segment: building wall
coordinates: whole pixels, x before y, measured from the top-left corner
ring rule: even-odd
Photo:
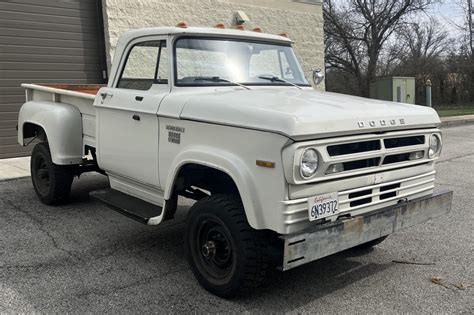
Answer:
[[[236,10],[240,10],[245,12],[251,20],[245,24],[247,29],[252,29],[257,26],[261,27],[264,32],[276,34],[286,32],[295,43],[294,47],[309,82],[312,78],[312,69],[317,68],[324,69],[324,54],[322,9],[320,4],[310,4],[288,0],[167,0],[103,0],[105,34],[108,64],[110,65],[119,36],[124,32],[130,29],[143,27],[172,26],[181,21],[186,21],[192,26],[202,26],[209,27],[221,22],[225,23],[228,27],[233,24]],[[317,88],[324,89],[324,83]]]

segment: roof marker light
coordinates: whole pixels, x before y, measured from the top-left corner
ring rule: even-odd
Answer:
[[[176,27],[183,28],[188,28],[188,26],[189,26],[187,22],[183,21],[178,23],[177,23]]]
[[[257,32],[262,33],[262,29],[260,27],[256,27],[252,30],[255,32]]]
[[[285,37],[288,38],[289,37],[287,32],[282,32],[284,33],[280,33],[279,36]]]
[[[238,25],[234,28],[237,30],[245,30],[244,26],[242,25]]]
[[[224,29],[226,28],[224,23],[219,23],[214,26],[215,28]]]

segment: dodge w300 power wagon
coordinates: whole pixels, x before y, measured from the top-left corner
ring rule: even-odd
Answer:
[[[66,202],[74,177],[91,170],[108,176],[110,189],[91,192],[91,196],[131,218],[148,225],[157,225],[174,217],[179,195],[196,200],[188,213],[184,239],[185,253],[195,277],[204,288],[220,297],[229,297],[248,292],[259,284],[271,267],[284,271],[350,248],[374,246],[396,231],[421,223],[449,212],[452,200],[452,192],[435,192],[435,164],[442,150],[442,137],[439,117],[432,108],[380,101],[315,91],[308,82],[292,49],[290,38],[253,31],[215,28],[192,28],[180,23],[179,27],[142,29],[126,32],[118,42],[107,86],[83,85],[23,85],[26,90],[26,102],[21,108],[18,126],[18,140],[23,146],[36,140],[31,159],[31,175],[34,188],[40,200],[48,205]],[[320,82],[322,75],[315,70],[313,79]]]

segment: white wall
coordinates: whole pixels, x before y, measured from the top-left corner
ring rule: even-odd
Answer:
[[[295,43],[294,48],[305,72],[307,79],[311,81],[311,70],[316,67],[324,70],[323,22],[321,5],[309,4],[285,0],[167,0],[103,0],[103,5],[106,43],[107,51],[107,60],[110,65],[118,37],[125,31],[133,28],[161,26],[173,26],[180,21],[186,21],[192,26],[213,26],[219,22],[225,23],[229,28],[233,23],[236,10],[244,11],[249,17],[250,21],[246,23],[246,28],[251,29],[257,26],[261,27],[264,32],[276,34],[286,32]],[[319,88],[324,89],[323,83]]]

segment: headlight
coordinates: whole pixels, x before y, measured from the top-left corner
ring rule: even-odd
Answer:
[[[314,149],[306,149],[303,154],[301,158],[300,168],[302,177],[307,179],[315,174],[318,168],[319,161],[319,157],[317,151]]]
[[[430,159],[437,157],[440,155],[442,145],[441,144],[441,140],[438,135],[434,134],[430,136],[430,145],[429,149],[428,156]]]

